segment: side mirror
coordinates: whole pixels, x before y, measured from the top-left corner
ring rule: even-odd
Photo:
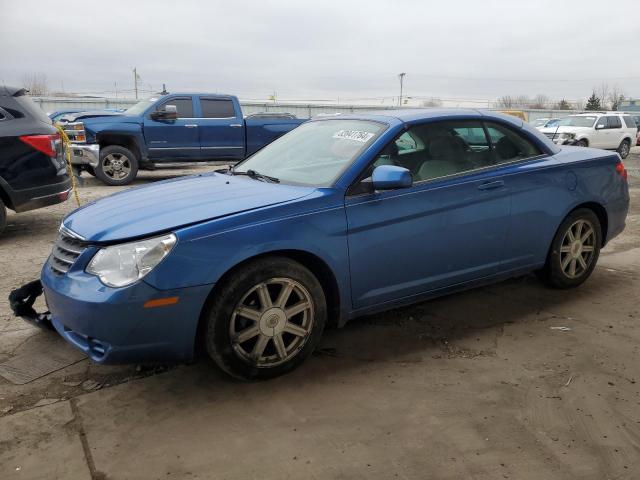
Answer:
[[[603,124],[599,124],[595,126],[596,130],[604,129],[605,127],[605,125]]]
[[[177,108],[175,105],[165,105],[161,109],[151,113],[151,118],[154,120],[174,120],[178,119]]]
[[[391,165],[380,165],[373,170],[372,177],[372,183],[374,190],[389,190],[412,187],[413,182],[412,175],[408,169],[402,167]]]

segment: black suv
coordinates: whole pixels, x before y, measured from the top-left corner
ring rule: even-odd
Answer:
[[[26,94],[26,89],[0,86],[0,233],[4,229],[6,221],[6,207],[18,213],[62,202],[68,198],[71,187],[71,182],[64,159],[62,143],[59,134],[49,118]]]

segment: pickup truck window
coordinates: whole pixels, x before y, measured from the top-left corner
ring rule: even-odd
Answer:
[[[216,99],[202,98],[200,99],[203,118],[234,118],[236,115],[232,100],[226,99]]]
[[[157,106],[156,110],[160,110],[167,105],[176,105],[178,118],[193,118],[193,103],[191,97],[182,97],[180,98],[172,98],[168,100]]]
[[[142,100],[135,104],[124,112],[128,115],[139,115],[143,113],[150,105],[159,99],[156,98],[149,98]]]
[[[277,178],[283,183],[321,187],[332,185],[347,167],[353,162],[355,158],[377,138],[384,128],[383,124],[371,121],[346,120],[322,120],[305,123],[278,139],[236,166],[235,171],[245,173],[250,169],[262,174]]]

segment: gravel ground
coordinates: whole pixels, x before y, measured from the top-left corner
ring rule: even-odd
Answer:
[[[81,478],[102,479],[139,478],[404,478],[631,479],[640,477],[640,308],[636,302],[640,288],[640,150],[627,160],[633,202],[626,231],[605,248],[593,277],[578,290],[567,292],[548,290],[530,276],[353,321],[343,329],[328,331],[318,352],[293,374],[268,382],[243,385],[226,379],[204,358],[191,365],[172,367],[99,366],[83,360],[25,385],[14,385],[0,377],[0,478]],[[36,330],[11,316],[6,298],[9,290],[36,277],[49,252],[61,219],[76,206],[70,201],[51,208],[9,216],[9,224],[0,242],[0,363],[20,354],[36,353],[57,346],[57,336]],[[83,203],[117,191],[86,176],[80,194]],[[136,185],[212,169],[208,168],[142,172]]]

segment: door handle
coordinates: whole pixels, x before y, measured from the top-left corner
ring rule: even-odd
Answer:
[[[196,124],[185,124],[185,127],[188,128],[196,128],[199,126]]]
[[[231,124],[228,126],[235,128],[243,127],[242,126],[242,124]]]
[[[503,187],[504,185],[504,181],[500,180],[496,180],[498,181],[492,181],[480,184],[478,187],[479,190],[491,190]]]

